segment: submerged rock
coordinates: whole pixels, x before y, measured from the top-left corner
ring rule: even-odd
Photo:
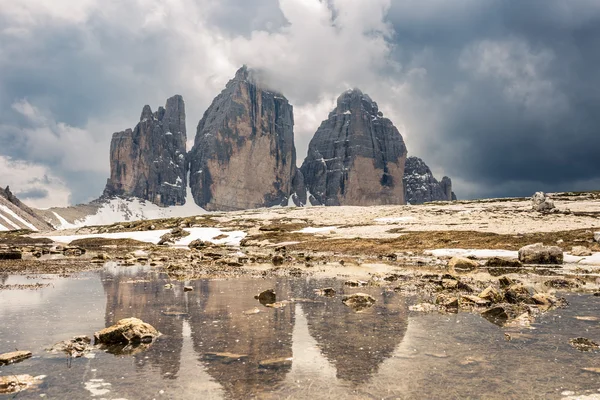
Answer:
[[[351,287],[362,287],[367,285],[367,283],[366,281],[354,280],[348,280],[344,282],[344,285]]]
[[[0,376],[0,394],[7,394],[16,393],[25,390],[29,388],[36,387],[42,383],[43,376],[34,377],[30,375],[24,374],[19,375]]]
[[[0,354],[0,365],[6,365],[16,363],[24,360],[31,357],[32,353],[29,351],[13,351],[15,352],[3,353],[5,354]]]
[[[510,323],[510,322],[519,318],[524,314],[528,315],[530,310],[528,306],[521,304],[512,304],[503,303],[494,306],[482,312],[481,315],[483,317],[494,324],[500,326],[504,326]]]
[[[273,368],[288,367],[292,365],[293,358],[291,357],[279,357],[281,358],[276,358],[264,360],[259,362],[259,367],[262,368]]]
[[[586,351],[584,352],[594,351],[600,349],[600,346],[595,342],[587,338],[581,337],[577,337],[579,338],[574,338],[569,340],[570,345],[580,351]]]
[[[563,250],[556,246],[544,246],[542,242],[525,246],[518,250],[518,260],[525,264],[563,264]]]
[[[150,343],[161,334],[154,328],[154,327],[136,318],[128,318],[120,320],[114,325],[104,329],[94,334],[95,343],[112,345],[110,344]]]
[[[265,305],[272,304],[276,302],[276,293],[273,289],[269,289],[262,292],[258,295],[253,298],[257,299],[263,305]]]
[[[492,257],[486,261],[485,265],[488,269],[488,273],[493,276],[499,276],[505,274],[513,273],[517,273],[521,271],[523,267],[523,265],[519,260],[502,257]]]
[[[376,300],[371,296],[367,294],[363,293],[357,293],[345,296],[342,301],[345,305],[351,308],[355,311],[358,312],[362,311],[371,307],[375,304]]]
[[[71,357],[76,358],[81,357],[92,348],[91,343],[91,339],[87,336],[83,335],[81,336],[76,336],[69,340],[64,341],[57,343],[53,346],[47,351],[54,353],[62,352],[65,353]]]

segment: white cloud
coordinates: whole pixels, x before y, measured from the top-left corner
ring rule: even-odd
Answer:
[[[4,187],[9,185],[13,193],[36,191],[47,192],[45,197],[36,196],[35,198],[22,197],[20,199],[28,205],[37,208],[47,208],[53,206],[65,206],[69,205],[70,197],[71,193],[63,181],[54,175],[47,167],[18,160],[13,160],[7,157],[0,156],[0,184]]]

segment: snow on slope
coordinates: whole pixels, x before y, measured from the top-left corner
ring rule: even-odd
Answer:
[[[222,231],[217,228],[185,228],[184,230],[191,234],[175,242],[175,246],[187,246],[194,240],[199,239],[205,241],[209,241],[216,244],[222,244],[234,246],[239,245],[241,240],[247,235],[242,231]],[[157,244],[162,236],[171,230],[155,230],[153,231],[141,231],[95,234],[65,235],[47,236],[47,238],[59,243],[69,243],[74,240],[80,239],[93,238],[122,239],[134,239],[139,241]],[[221,235],[227,236],[221,239],[213,239]]]
[[[4,219],[7,220],[6,215],[10,216],[12,219],[21,224],[27,228],[33,231],[38,231],[38,230],[35,226],[19,216],[12,210],[7,206],[3,205],[0,204],[0,212],[4,212]],[[17,229],[19,229],[17,224]]]
[[[55,211],[54,214],[60,223],[54,227],[59,230],[77,228],[85,226],[104,225],[108,225],[121,222],[150,219],[172,218],[193,216],[206,213],[206,210],[196,205],[191,192],[191,188],[187,186],[186,200],[185,204],[180,206],[160,207],[150,202],[135,198],[128,199],[116,197],[109,200],[106,203],[102,204],[96,213],[74,221],[71,224]]]

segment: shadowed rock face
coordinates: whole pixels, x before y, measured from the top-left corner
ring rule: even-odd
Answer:
[[[405,204],[402,180],[406,155],[406,147],[402,137],[389,119],[383,117],[376,103],[358,89],[344,92],[337,100],[337,106],[321,124],[310,143],[307,157],[301,167],[306,187],[317,201],[325,205],[352,205],[361,206],[395,204]]]
[[[407,157],[405,167],[404,182],[406,202],[410,204],[422,204],[426,202],[437,201],[451,201],[456,199],[452,190],[452,184],[451,179],[445,176],[440,183],[433,175],[432,172],[422,159],[415,157]]]
[[[292,190],[292,180],[296,173],[296,156],[293,133],[293,108],[284,96],[265,87],[258,72],[243,66],[222,92],[215,98],[198,125],[194,146],[189,155],[191,188],[196,204],[208,210],[237,210],[286,204]]]
[[[160,206],[180,205],[185,203],[185,198],[187,182],[185,157],[186,151],[186,141],[185,108],[183,98],[177,95],[168,99],[165,107],[160,107],[154,114],[148,105],[144,106],[139,122],[133,130],[129,129],[113,134],[110,151],[111,176],[108,180],[104,193],[105,196],[130,196],[148,200]]]

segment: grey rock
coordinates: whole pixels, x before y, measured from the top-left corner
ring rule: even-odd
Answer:
[[[189,154],[191,190],[197,204],[208,210],[232,210],[285,205],[292,192],[292,181],[296,174],[296,156],[293,131],[293,108],[282,94],[269,89],[260,71],[252,70],[245,66],[238,70],[234,78],[228,82],[225,89],[216,97],[198,124],[194,147]],[[301,186],[301,179],[298,175],[297,186]]]
[[[406,159],[404,175],[403,179],[405,190],[405,196],[407,204],[421,204],[433,201],[453,201],[452,183],[451,179],[446,176],[442,178],[442,182],[438,182],[430,169],[423,160],[417,157],[411,156]]]
[[[536,192],[532,197],[532,210],[540,212],[549,212],[555,208],[554,202],[542,192]]]
[[[143,109],[139,122],[133,130],[129,129],[113,134],[110,151],[110,160],[111,174],[104,191],[104,197],[122,196],[127,197],[135,197],[150,201],[160,206],[180,205],[185,204],[187,182],[186,165],[186,141],[185,108],[182,96],[177,95],[168,99],[164,108],[160,107],[156,112],[152,112],[150,106],[146,105]]]
[[[356,89],[344,92],[337,100],[337,106],[321,124],[309,145],[308,154],[301,167],[306,187],[318,203],[329,206],[342,205],[362,205],[405,204],[402,180],[406,155],[406,147],[402,137],[391,121],[383,116],[375,102],[367,95]]]
[[[563,253],[562,249],[556,246],[545,246],[541,243],[537,243],[531,245],[525,246],[518,250],[518,260],[525,264],[563,264]]]

